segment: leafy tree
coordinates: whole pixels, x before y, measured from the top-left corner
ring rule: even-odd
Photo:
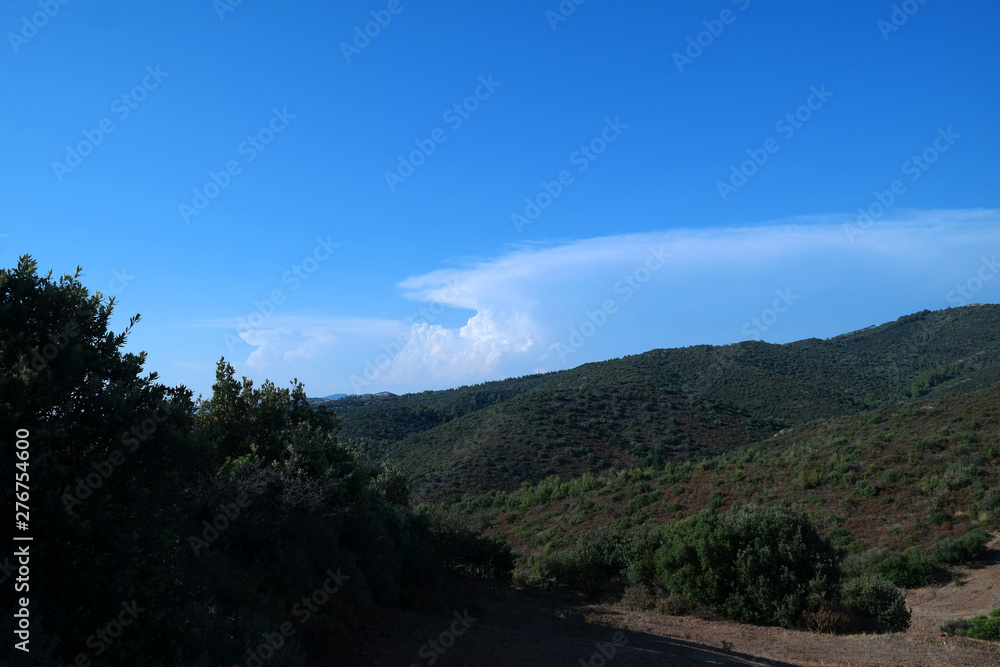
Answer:
[[[359,450],[341,445],[333,435],[339,420],[325,408],[313,409],[297,380],[289,390],[235,380],[233,367],[221,359],[212,396],[196,404],[187,388],[159,385],[155,373],[143,374],[146,353],[125,353],[122,349],[138,315],[120,335],[107,330],[115,302],[83,288],[80,269],[57,280],[38,274],[36,263],[26,255],[13,270],[0,270],[0,444],[5,460],[13,460],[15,434],[31,443],[24,469],[30,473],[32,644],[29,664],[44,667],[74,663],[80,653],[101,664],[209,666],[246,663],[248,652],[294,614],[293,610],[334,572],[344,582],[282,648],[281,665],[323,664],[353,651],[352,634],[365,614],[379,607],[440,608],[445,582],[437,541],[448,537],[409,512],[407,480],[393,467],[369,461]],[[123,603],[139,610],[136,618],[98,659],[92,635],[119,616]],[[508,570],[509,550],[498,540],[483,541],[469,532],[463,538],[483,550],[489,565]],[[4,586],[0,598],[6,610],[14,607],[14,587]],[[11,638],[14,617],[7,613],[0,624]]]
[[[14,270],[0,270],[0,432],[4,461],[12,461],[15,432],[28,431],[31,521],[31,598],[37,605],[42,633],[33,635],[37,641],[58,631],[59,644],[67,653],[87,652],[86,638],[121,612],[121,603],[135,600],[140,607],[158,610],[140,616],[115,646],[118,656],[139,655],[139,643],[165,651],[189,630],[194,619],[183,613],[196,587],[183,571],[183,548],[177,531],[188,519],[179,490],[193,482],[207,453],[206,444],[190,436],[194,415],[191,392],[183,387],[169,388],[157,383],[155,372],[143,376],[144,354],[123,353],[121,349],[139,316],[132,317],[126,330],[118,335],[107,331],[115,300],[89,294],[80,282],[81,270],[53,281],[52,274],[38,275],[36,262],[25,255]],[[12,587],[3,587],[5,608],[10,609]]]
[[[217,444],[217,452],[224,457],[234,459],[249,454],[256,454],[268,462],[286,457],[290,434],[297,431],[296,441],[311,451],[300,451],[318,471],[326,467],[322,447],[308,447],[317,443],[331,444],[332,434],[339,426],[341,420],[324,405],[314,406],[308,402],[303,384],[295,380],[291,389],[278,389],[271,381],[265,381],[260,388],[254,388],[252,381],[243,376],[242,381],[236,381],[234,367],[223,359],[218,362],[212,396],[199,404],[197,425]]]

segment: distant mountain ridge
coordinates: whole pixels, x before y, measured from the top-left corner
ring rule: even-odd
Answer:
[[[368,393],[359,395],[347,394],[334,394],[324,397],[315,398],[313,397],[307,397],[306,401],[317,403],[340,400],[347,398],[358,398],[362,399],[383,398],[398,398],[398,395],[387,391],[383,391],[374,394]]]
[[[437,392],[404,395],[392,401],[338,400],[333,410],[343,417],[342,440],[362,441],[373,454],[394,459],[413,479],[417,498],[442,498],[491,489],[514,490],[524,482],[535,483],[553,474],[567,478],[612,467],[650,466],[729,451],[769,438],[779,430],[813,420],[863,412],[924,395],[936,396],[985,388],[1000,382],[1000,305],[983,305],[915,313],[891,322],[823,340],[809,339],[781,345],[752,341],[728,345],[662,349],[560,371]]]
[[[320,403],[322,402],[339,400],[348,396],[348,394],[334,394],[324,397],[308,397],[307,401],[315,403]]]

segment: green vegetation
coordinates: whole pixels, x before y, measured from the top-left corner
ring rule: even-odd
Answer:
[[[860,554],[848,554],[844,562],[845,574],[855,577],[875,576],[886,580],[900,587],[909,588],[932,584],[935,580],[935,573],[945,566],[973,562],[984,552],[989,538],[983,530],[975,529],[957,538],[946,536],[939,537],[927,552],[919,546],[914,546],[903,552],[891,552],[884,548],[876,548]]]
[[[709,459],[666,464],[661,468],[614,469],[567,479],[555,476],[514,490],[470,494],[446,504],[494,532],[506,536],[517,549],[531,555],[538,547],[521,535],[549,534],[553,549],[565,549],[603,525],[642,526],[650,530],[715,506],[721,509],[754,502],[767,506],[802,505],[812,521],[826,533],[842,532],[838,544],[856,555],[877,547],[900,553],[916,545],[933,554],[931,565],[955,563],[955,556],[942,553],[951,541],[934,546],[935,539],[960,536],[977,528],[988,530],[1000,519],[1000,458],[988,454],[1000,431],[1000,387],[943,397],[929,404],[927,399],[854,415],[818,421],[789,430],[767,441]],[[857,494],[858,481],[868,480],[881,491],[870,499]],[[948,436],[939,435],[945,426],[956,431]],[[915,552],[905,558],[920,566]],[[934,435],[933,447],[919,446]]]
[[[944,631],[955,635],[993,641],[1000,641],[1000,608],[994,610],[988,615],[982,615],[967,619],[953,621],[942,627]]]
[[[739,622],[792,627],[803,625],[824,633],[854,630],[904,631],[909,625],[909,615],[899,589],[877,573],[850,574],[843,581],[840,560],[831,541],[823,537],[800,508],[783,509],[750,506],[734,507],[723,514],[710,510],[653,531],[605,528],[565,551],[539,554],[529,560],[530,577],[524,583],[575,590],[591,598],[620,597],[626,605],[641,609],[658,609],[673,614],[709,609]]]
[[[850,576],[858,577],[873,576],[890,582],[896,586],[910,588],[929,584],[934,582],[934,564],[928,556],[918,545],[903,552],[891,552],[884,548],[876,548],[861,554],[851,554],[845,559],[844,570]]]
[[[489,490],[516,491],[522,482],[536,484],[552,474],[567,479],[614,468],[661,467],[667,462],[698,460],[767,440],[777,432],[820,420],[888,408],[918,396],[925,404],[953,394],[987,389],[1000,382],[1000,306],[978,306],[910,315],[872,329],[827,340],[812,339],[783,345],[749,342],[725,346],[704,346],[659,350],[557,372],[385,400],[343,399],[332,404],[345,417],[341,435],[348,441],[364,441],[367,450],[394,459],[411,478],[417,500],[455,500],[463,494]],[[883,480],[854,476],[859,500],[885,497]],[[801,471],[800,484],[818,485],[813,471]],[[891,440],[872,440],[863,446],[891,444]],[[948,520],[944,514],[934,515],[940,523]],[[877,437],[892,438],[891,429]]]
[[[383,400],[352,397],[324,406],[310,403],[301,384],[256,386],[221,359],[211,397],[195,401],[187,387],[166,387],[144,370],[145,356],[121,351],[138,315],[120,335],[108,331],[114,302],[86,292],[77,273],[54,281],[25,256],[15,269],[0,271],[0,424],[4,433],[29,432],[32,523],[51,533],[32,544],[32,595],[46,600],[45,614],[34,619],[32,659],[42,667],[73,663],[91,635],[131,600],[147,610],[115,644],[113,663],[243,664],[262,636],[289,620],[298,602],[325,586],[335,589],[282,650],[282,664],[304,666],[353,654],[355,633],[366,617],[394,609],[438,610],[450,604],[452,573],[574,590],[594,599],[621,598],[631,605],[677,614],[713,610],[738,621],[835,631],[905,629],[910,619],[898,588],[930,584],[949,566],[978,559],[1000,517],[1000,307],[974,307],[914,315],[869,330],[824,341],[661,350],[561,372]],[[985,634],[993,621],[972,619],[964,629]],[[9,586],[0,595],[7,609],[16,605]],[[0,625],[12,632],[11,614]]]
[[[410,509],[406,480],[392,465],[372,463],[360,450],[341,444],[334,435],[339,420],[324,408],[312,409],[299,382],[286,389],[237,380],[225,359],[219,362],[212,397],[196,402],[187,388],[159,385],[155,373],[144,374],[145,355],[121,352],[137,315],[121,335],[107,330],[115,302],[87,292],[76,273],[53,281],[51,274],[39,276],[35,262],[24,256],[15,269],[0,271],[0,414],[5,462],[14,459],[14,433],[27,442],[19,469],[30,488],[31,550],[31,665],[84,664],[76,656],[106,664],[242,665],[285,622],[295,630],[280,650],[282,665],[325,664],[354,652],[352,636],[367,615],[394,608],[441,609],[450,601],[446,566],[481,576],[509,575],[510,553],[497,538],[484,538]],[[124,604],[137,615],[98,659],[94,634],[119,616]],[[16,608],[14,586],[3,586],[0,599],[5,609]],[[13,614],[5,614],[2,626],[13,637]],[[4,505],[13,517],[13,499],[8,495]]]
[[[726,515],[756,502],[759,512],[798,512],[831,541],[842,576],[839,595],[815,596],[798,610],[798,623],[819,631],[890,630],[905,627],[908,617],[898,589],[934,583],[950,565],[974,561],[981,555],[1000,514],[1000,461],[989,453],[1000,436],[1000,388],[994,387],[884,408],[802,425],[755,445],[696,462],[689,460],[653,468],[612,469],[568,479],[552,476],[536,484],[522,484],[521,489],[467,495],[443,505],[512,542],[530,573],[525,582],[574,589],[594,598],[622,596],[627,604],[679,614],[709,608],[739,619],[741,598],[712,592],[702,581],[734,581],[733,571],[709,569],[714,535]],[[667,536],[695,525],[705,534],[669,560],[659,550]],[[735,548],[721,547],[719,558],[733,567]],[[792,611],[780,618],[770,612],[769,621],[788,625]],[[656,556],[661,559],[660,577],[656,576]],[[936,512],[948,518],[935,524]],[[756,608],[766,611],[767,605],[757,601]],[[691,568],[683,570],[685,553]]]
[[[872,621],[877,629],[900,632],[904,631],[910,626],[910,613],[905,606],[905,600],[896,587],[886,580],[873,577],[863,577],[848,581],[843,590],[843,601],[846,606],[861,616]]]
[[[848,554],[844,562],[844,572],[849,576],[860,578],[873,576],[890,582],[899,587],[910,588],[931,584],[936,580],[935,574],[945,566],[973,562],[984,552],[989,538],[983,530],[975,529],[957,538],[941,535],[926,552],[921,546],[914,546],[903,552],[893,552],[883,548],[877,548],[858,554]]]
[[[793,626],[804,612],[816,610],[822,602],[835,598],[838,592],[839,574],[835,552],[828,540],[823,539],[802,511],[767,510],[751,505],[731,509],[721,517],[709,510],[673,525],[664,532],[661,545],[655,555],[657,578],[668,591],[692,602],[710,605],[725,616],[741,622]]]
[[[485,536],[467,526],[462,517],[424,506],[418,509],[417,517],[432,537],[435,552],[440,560],[446,567],[470,577],[485,578],[509,581],[514,568],[515,556],[507,541],[497,536]]]

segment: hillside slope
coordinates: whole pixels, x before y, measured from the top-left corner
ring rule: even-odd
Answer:
[[[925,398],[860,414],[820,420],[785,431],[763,443],[696,463],[689,462],[660,469],[632,469],[562,481],[556,478],[509,493],[490,492],[468,497],[450,506],[492,532],[506,536],[522,554],[539,553],[574,545],[596,530],[608,527],[653,529],[711,507],[722,509],[734,504],[803,505],[818,527],[835,534],[842,547],[855,540],[859,546],[903,549],[916,544],[928,545],[940,535],[959,535],[976,526],[994,527],[1000,517],[1000,385],[992,388],[937,398]]]
[[[349,396],[325,404],[342,419],[339,437],[345,441],[362,441],[380,443],[397,441],[411,434],[421,432],[517,396],[546,382],[557,373],[546,373],[526,376],[438,391],[428,391],[388,398]]]
[[[751,341],[727,346],[702,346],[659,350],[562,371],[452,390],[364,403],[336,402],[335,409],[344,416],[344,439],[363,439],[374,453],[396,460],[412,477],[418,498],[444,498],[484,489],[514,490],[523,482],[537,482],[552,474],[567,477],[614,467],[652,466],[734,450],[797,424],[894,404],[916,396],[934,397],[986,387],[1000,380],[1000,306],[986,305],[917,313],[892,322],[826,340],[812,339],[781,345]]]

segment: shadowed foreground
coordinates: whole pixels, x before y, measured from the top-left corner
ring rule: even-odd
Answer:
[[[584,665],[623,667],[710,665],[761,665],[780,666],[875,665],[879,667],[950,666],[967,667],[1000,664],[1000,647],[976,640],[938,636],[926,631],[879,635],[832,636],[780,628],[745,625],[726,620],[665,616],[650,612],[634,612],[607,605],[577,606],[564,596],[476,584],[465,592],[469,607],[455,610],[471,622],[467,628],[456,622],[455,612],[432,616],[401,612],[365,628],[362,653],[350,666],[374,665],[463,667],[473,665],[485,667],[561,665],[577,667]],[[600,648],[612,657],[605,659]]]

